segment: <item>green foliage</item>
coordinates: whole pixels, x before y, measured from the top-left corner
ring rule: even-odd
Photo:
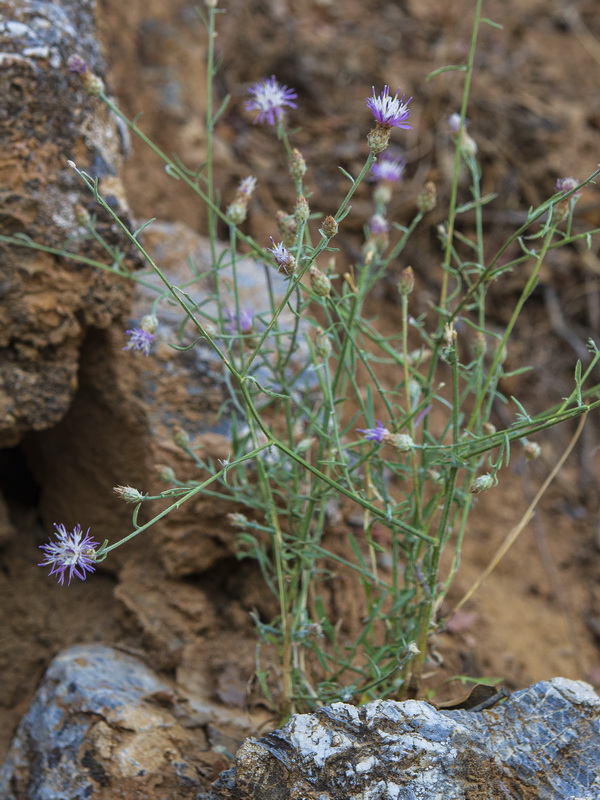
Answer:
[[[476,492],[495,485],[515,443],[596,407],[600,400],[587,403],[584,385],[600,356],[592,342],[590,364],[576,366],[574,392],[560,405],[534,417],[513,397],[517,411],[513,424],[498,432],[488,425],[501,380],[509,374],[503,369],[510,337],[524,305],[536,285],[542,264],[549,250],[580,240],[591,243],[590,233],[572,235],[569,217],[565,234],[552,210],[565,198],[559,194],[528,213],[527,221],[490,257],[485,257],[482,209],[492,198],[480,194],[480,172],[474,151],[458,135],[447,220],[441,234],[441,293],[430,315],[414,319],[411,314],[412,285],[408,274],[398,297],[402,322],[396,335],[383,336],[363,311],[376,283],[402,253],[411,234],[424,223],[427,211],[418,211],[406,227],[395,226],[397,238],[389,247],[365,247],[363,261],[343,278],[311,285],[303,278],[337,252],[322,228],[316,237],[308,220],[299,220],[291,252],[298,269],[287,278],[284,296],[276,301],[269,275],[275,271],[272,254],[240,231],[218,204],[212,180],[212,134],[223,107],[208,115],[209,144],[207,162],[194,172],[160,150],[104,95],[101,100],[163,160],[169,173],[206,203],[212,240],[215,294],[197,305],[183,287],[174,287],[144,249],[137,231],[130,233],[100,195],[95,178],[77,171],[106,213],[110,214],[164,285],[155,302],[176,302],[197,340],[207,342],[222,363],[230,398],[231,454],[226,464],[204,460],[184,441],[182,448],[207,477],[195,485],[177,482],[159,496],[176,500],[148,523],[138,526],[136,506],[133,531],[118,543],[102,545],[98,560],[201,492],[218,497],[245,511],[232,516],[240,558],[254,558],[279,610],[274,619],[254,617],[261,645],[256,659],[259,683],[285,713],[339,700],[359,702],[376,697],[403,697],[419,683],[428,637],[452,580]],[[271,307],[256,309],[251,331],[242,330],[240,299],[235,293],[235,323],[227,318],[219,277],[227,269],[236,274],[240,241],[263,268]],[[491,331],[487,319],[487,294],[492,281],[516,268],[529,274],[504,331]],[[341,634],[339,620],[333,617],[328,588],[339,570],[354,575],[361,630],[351,643]],[[361,529],[348,532],[345,557],[328,546],[329,519],[340,507],[361,517]],[[376,159],[371,152],[356,179],[344,171],[350,186],[333,217],[341,227],[354,194]],[[128,273],[122,256],[106,245],[110,263],[94,265],[150,286],[144,275]],[[449,68],[464,71],[463,131],[477,30],[482,20],[476,17],[468,65]],[[90,263],[84,256],[43,246],[25,237],[1,237],[16,246],[31,247]],[[471,175],[471,198],[458,204],[458,174],[465,165]],[[218,219],[229,227],[229,249],[219,256],[215,233]],[[451,573],[440,580],[440,557],[447,545],[456,552]],[[356,429],[371,429],[380,418],[387,432],[382,442],[367,440]],[[468,212],[475,220],[473,239],[456,231],[457,218]],[[216,9],[208,7],[205,17],[211,43]],[[212,46],[209,52],[209,99],[216,68]],[[276,132],[288,155],[292,152],[283,123]],[[301,176],[290,179],[299,199],[305,194]],[[513,244],[521,245],[519,254],[507,262],[501,260]],[[375,210],[384,216],[387,205],[379,199]],[[268,661],[277,652],[277,670]],[[181,351],[193,345],[173,344]]]

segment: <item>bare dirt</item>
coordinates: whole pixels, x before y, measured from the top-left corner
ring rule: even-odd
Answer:
[[[425,179],[437,182],[440,205],[388,280],[394,286],[398,270],[411,262],[417,276],[416,303],[424,309],[441,283],[435,226],[443,220],[450,165],[447,117],[458,109],[462,82],[459,71],[425,80],[431,70],[464,61],[468,48],[473,4],[470,0],[407,0],[403,2],[231,1],[220,18],[217,48],[223,55],[217,102],[229,92],[233,97],[217,128],[216,175],[223,197],[229,198],[241,176],[256,174],[260,187],[246,230],[263,243],[274,229],[275,212],[293,202],[290,183],[270,130],[254,125],[242,102],[248,84],[270,74],[299,91],[299,107],[291,121],[302,128],[293,139],[308,161],[312,206],[326,214],[336,208],[345,188],[338,164],[355,174],[365,160],[369,116],[364,103],[372,85],[400,86],[412,99],[414,129],[401,138],[408,168],[389,215],[401,223],[408,222]],[[252,630],[248,612],[263,602],[257,572],[228,556],[217,570],[200,578],[207,604],[201,608],[186,606],[186,581],[155,575],[155,591],[140,600],[133,566],[116,575],[100,571],[88,582],[61,589],[36,568],[40,544],[54,519],[39,519],[35,468],[11,452],[5,484],[11,517],[0,531],[0,574],[1,758],[50,658],[68,643],[99,640],[133,648],[167,670],[173,670],[172,653],[161,662],[159,637],[152,638],[153,613],[187,642],[196,642],[207,694],[237,708],[245,707],[244,687],[252,672]],[[590,418],[573,454],[517,542],[483,586],[433,642],[427,683],[441,700],[461,693],[460,685],[445,682],[457,675],[500,678],[511,689],[558,675],[600,684],[600,594],[598,514],[598,420]],[[499,195],[486,209],[490,253],[533,206],[552,194],[557,177],[583,177],[595,170],[600,150],[600,28],[596,0],[568,2],[489,0],[483,13],[505,28],[482,27],[469,115],[481,156],[484,191]],[[101,21],[114,95],[130,117],[143,110],[142,128],[167,151],[180,153],[185,163],[196,166],[204,159],[204,34],[192,5],[184,0],[101,1]],[[532,363],[534,371],[514,379],[505,388],[535,413],[569,393],[576,358],[586,358],[585,341],[597,335],[600,320],[598,244],[588,250],[569,248],[553,253],[511,343],[509,357],[514,367]],[[543,457],[530,464],[517,454],[496,489],[481,497],[467,532],[460,571],[442,613],[448,613],[489,562],[567,445],[574,427],[539,436]],[[203,208],[168,177],[153,156],[135,141],[124,177],[134,215],[182,222],[205,233]],[[340,238],[340,266],[351,264],[360,247],[360,231],[371,210],[368,187],[358,195]],[[498,281],[491,318],[505,323],[525,277],[517,272]],[[588,187],[578,205],[576,228],[600,226],[598,191]],[[396,326],[400,312],[385,285],[372,307],[383,328]],[[498,425],[509,423],[515,408],[499,407]],[[189,647],[181,671],[194,672]]]

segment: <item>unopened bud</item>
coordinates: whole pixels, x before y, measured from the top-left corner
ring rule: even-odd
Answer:
[[[330,338],[321,328],[317,328],[317,334],[315,344],[317,354],[322,358],[327,358],[331,355],[332,349]]]
[[[153,314],[145,315],[141,320],[140,324],[140,328],[147,333],[151,335],[155,333],[158,327],[158,318]]]
[[[309,273],[310,283],[313,290],[319,297],[328,297],[331,292],[331,280],[320,270],[316,266],[312,265]]]
[[[117,486],[112,489],[114,493],[126,502],[131,503],[138,503],[144,501],[144,496],[135,488],[128,486]]]
[[[300,195],[297,201],[295,209],[295,216],[296,224],[300,226],[306,223],[309,217],[310,211],[308,203],[304,195]]]
[[[473,494],[481,493],[488,490],[497,484],[497,479],[489,473],[487,473],[476,478],[469,487],[469,492]]]
[[[495,425],[491,422],[487,422],[483,424],[482,429],[485,435],[492,435],[496,433],[497,429]]]
[[[89,226],[91,220],[90,215],[86,208],[79,204],[75,207],[74,216],[75,222],[79,225],[86,227]]]
[[[231,512],[226,515],[231,525],[234,527],[242,530],[247,528],[249,520],[244,514],[235,512]]]
[[[386,206],[390,202],[392,195],[392,186],[390,182],[384,181],[379,181],[375,189],[373,195],[376,206]]]
[[[164,483],[171,484],[176,481],[176,476],[174,471],[171,467],[164,465],[157,464],[155,468],[157,470],[159,479]]]
[[[89,95],[98,96],[103,93],[104,93],[105,89],[104,83],[101,78],[88,70],[82,76],[82,84]]]
[[[409,266],[402,270],[398,286],[399,293],[406,296],[413,291],[415,281],[413,268]]]
[[[527,442],[524,446],[524,450],[523,450],[526,460],[534,460],[538,458],[541,454],[541,449],[540,445],[535,442]]]
[[[367,137],[368,145],[371,152],[377,154],[385,150],[388,146],[391,135],[391,127],[382,125],[378,123],[369,133]]]
[[[423,214],[433,210],[435,208],[437,201],[437,192],[435,183],[428,181],[420,193],[417,198],[417,207]]]
[[[189,435],[179,426],[175,426],[173,430],[173,440],[176,445],[182,449],[189,449],[189,441],[190,443]]]
[[[487,341],[485,335],[482,331],[475,331],[472,342],[473,353],[476,358],[481,358],[486,354],[487,350]]]
[[[337,222],[334,217],[330,215],[323,219],[321,230],[323,234],[329,239],[334,237],[338,232],[339,227]]]
[[[456,342],[457,336],[456,330],[454,328],[453,324],[449,323],[445,323],[443,332],[442,337],[442,343],[445,348],[450,348],[454,346]]]
[[[306,163],[303,156],[298,149],[294,148],[292,152],[288,163],[290,172],[293,178],[298,181],[302,179],[306,172]]]
[[[383,437],[383,441],[389,444],[402,453],[408,452],[414,449],[415,444],[411,436],[407,434],[386,432]]]
[[[201,323],[202,328],[206,336],[207,336],[213,339],[217,336],[217,328],[209,321],[203,320]]]

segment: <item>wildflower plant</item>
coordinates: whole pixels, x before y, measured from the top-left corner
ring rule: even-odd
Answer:
[[[574,242],[589,243],[598,230],[573,234],[571,227],[577,193],[600,173],[599,169],[582,183],[564,181],[491,256],[484,247],[482,180],[473,138],[466,137],[465,122],[482,1],[478,0],[460,113],[451,120],[455,150],[446,221],[440,230],[440,292],[431,313],[415,318],[413,308],[420,268],[402,262],[407,241],[436,205],[436,186],[428,182],[419,196],[413,218],[405,226],[389,217],[389,202],[406,164],[383,154],[392,138],[410,128],[411,102],[387,86],[367,99],[364,123],[369,151],[359,175],[344,173],[349,186],[337,209],[310,210],[304,182],[308,164],[288,139],[286,112],[302,113],[302,98],[272,77],[250,87],[247,109],[256,113],[255,123],[273,127],[287,157],[295,204],[257,243],[239,228],[250,208],[256,179],[244,178],[230,204],[221,206],[212,173],[212,140],[221,109],[213,109],[215,2],[209,2],[203,19],[208,31],[207,160],[201,171],[190,170],[163,152],[100,90],[99,99],[154,151],[170,173],[206,204],[212,251],[213,315],[170,282],[144,248],[139,233],[128,230],[99,193],[97,180],[72,166],[165,287],[155,301],[177,303],[186,322],[220,360],[229,392],[230,456],[223,463],[200,459],[182,430],[174,440],[203,473],[200,482],[181,484],[170,467],[160,472],[170,487],[153,497],[127,486],[114,489],[123,500],[134,504],[133,529],[119,541],[98,545],[77,527],[72,534],[56,525],[57,542],[42,546],[52,575],[85,578],[97,562],[202,492],[231,505],[230,523],[237,536],[239,558],[254,558],[278,608],[274,619],[255,618],[260,646],[256,669],[262,689],[285,714],[340,700],[359,702],[375,697],[408,697],[417,693],[429,638],[459,563],[461,546],[476,496],[499,485],[513,446],[554,425],[583,415],[600,404],[586,383],[600,356],[592,341],[588,365],[577,364],[573,392],[549,410],[531,417],[520,404],[512,424],[498,431],[490,424],[495,401],[506,401],[500,392],[511,335],[549,251]],[[360,259],[343,275],[335,274],[335,237],[350,212],[352,198],[362,183],[373,186],[373,206]],[[375,284],[394,269],[399,276],[397,298],[401,319],[397,335],[384,336],[364,309]],[[488,324],[488,288],[499,276],[519,269],[528,276],[507,324],[500,333]],[[344,626],[359,621],[333,617],[327,590],[340,570],[352,575],[362,604],[361,634],[345,639]],[[241,242],[264,274],[270,308],[246,309],[235,287]],[[327,545],[332,508],[360,516],[361,526],[346,531],[349,558]],[[129,330],[127,347],[151,357],[156,330],[154,308],[139,328]],[[156,498],[174,501],[149,522],[138,524],[139,508]],[[18,236],[2,240],[82,260],[75,252],[52,249]],[[471,177],[470,199],[459,203],[459,173],[465,165]],[[130,274],[117,260],[96,266],[144,283],[145,274]],[[474,237],[457,232],[457,220],[467,211],[475,216]],[[228,249],[217,258],[216,222],[228,226]],[[234,275],[233,304],[224,294],[219,277],[226,268]],[[442,575],[439,560],[448,545],[454,554],[449,571]],[[70,68],[91,82],[86,65],[75,59]],[[284,292],[278,299],[270,287],[279,272]],[[376,126],[367,134],[369,110]]]

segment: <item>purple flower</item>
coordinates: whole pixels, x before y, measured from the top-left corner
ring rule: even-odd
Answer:
[[[375,214],[370,218],[369,223],[369,231],[373,234],[384,234],[388,233],[390,229],[390,225],[386,219],[380,214]]]
[[[376,427],[368,429],[357,429],[357,432],[364,434],[364,438],[369,441],[374,441],[381,444],[388,433],[387,429],[380,420],[376,420]]]
[[[293,100],[298,97],[296,91],[278,83],[274,75],[270,78],[256,83],[247,91],[253,96],[251,100],[246,101],[246,109],[259,112],[253,123],[266,123],[273,125],[282,119],[285,105],[295,109],[297,105]]]
[[[371,166],[371,171],[374,178],[379,181],[397,182],[401,180],[405,167],[405,162],[401,157],[395,158],[388,156],[383,156]]]
[[[406,129],[412,128],[406,121],[410,114],[408,104],[412,98],[404,102],[404,95],[399,99],[399,90],[393,98],[389,93],[389,88],[386,84],[383,91],[380,95],[375,95],[375,90],[372,86],[373,96],[365,101],[371,110],[377,123],[387,128],[396,127]]]
[[[138,350],[143,352],[147,356],[149,356],[152,345],[156,338],[156,336],[140,327],[136,327],[125,332],[130,338],[126,346],[121,349],[126,350]]]
[[[63,524],[54,524],[57,541],[40,546],[45,555],[45,560],[37,566],[52,565],[48,576],[57,575],[59,584],[64,585],[66,572],[68,571],[68,584],[69,586],[74,575],[82,580],[87,578],[86,572],[93,572],[95,568],[95,550],[100,545],[89,536],[89,528],[84,536],[80,524],[76,525],[72,532],[68,532]]]
[[[272,253],[275,262],[280,272],[282,272],[287,275],[291,275],[294,271],[297,265],[296,260],[286,247],[281,243],[276,244],[271,236],[271,242],[275,245],[271,248],[267,248],[270,253]]]
[[[256,186],[257,180],[255,176],[249,176],[240,181],[237,192],[244,197],[250,197],[254,191]]]
[[[78,55],[74,54],[68,58],[66,66],[68,72],[76,74],[81,75],[85,74],[88,70],[88,66],[85,60]]]
[[[575,178],[571,177],[565,178],[559,178],[556,183],[556,187],[555,188],[557,192],[562,192],[566,193],[571,191],[575,189],[579,182]]]
[[[235,313],[227,309],[225,313],[228,321],[225,324],[225,329],[228,333],[237,334],[239,332],[243,334],[250,334],[253,330],[253,314],[247,310],[240,310],[239,319]]]
[[[455,112],[448,117],[448,124],[450,129],[453,134],[458,134],[460,129],[461,115]],[[471,123],[465,117],[464,122],[464,127],[466,127]]]

